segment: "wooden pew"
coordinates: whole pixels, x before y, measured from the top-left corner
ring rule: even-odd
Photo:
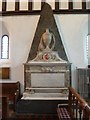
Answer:
[[[86,106],[84,112],[84,117],[86,120],[90,120],[90,106]]]
[[[0,96],[0,120],[3,119],[7,119],[9,116],[9,102],[7,96]]]
[[[76,92],[76,90],[70,87],[69,90],[68,105],[66,107],[63,105],[65,107],[61,107],[63,106],[59,104],[57,110],[58,116],[60,120],[66,120],[64,119],[68,120],[66,119],[71,120],[76,119],[81,120],[85,119],[86,120],[90,120],[90,108],[86,101]]]
[[[0,96],[7,96],[8,100],[9,98],[9,103],[13,104],[14,105],[14,109],[15,111],[15,107],[16,103],[20,97],[20,83],[18,82],[14,82],[16,83],[0,83],[0,90],[1,88],[0,92]]]

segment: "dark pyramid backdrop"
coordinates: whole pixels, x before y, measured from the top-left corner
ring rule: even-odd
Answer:
[[[38,47],[39,45],[40,39],[43,33],[45,32],[46,28],[49,28],[52,33],[53,31],[53,33],[55,37],[56,42],[55,45],[54,51],[57,51],[59,55],[59,57],[63,59],[68,61],[64,48],[62,42],[58,29],[54,18],[53,12],[49,4],[45,3],[43,7],[42,8],[41,14],[40,17],[36,30],[33,40],[31,47],[31,49],[29,53],[29,55],[27,61],[27,62],[35,58],[37,54]]]

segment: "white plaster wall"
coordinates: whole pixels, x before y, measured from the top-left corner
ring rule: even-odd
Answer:
[[[88,42],[88,63],[90,66],[90,15],[88,15],[88,35],[89,33]]]
[[[61,34],[62,39],[64,46],[65,49],[69,60],[72,64],[72,86],[76,88],[77,90],[77,83],[78,85],[77,76],[76,68],[86,68],[88,64],[88,60],[86,54],[86,40],[88,32],[88,15],[56,15],[55,17],[58,27],[59,30]]]
[[[0,66],[10,66],[11,68],[11,80],[14,81],[20,81],[22,88],[23,90],[24,80],[24,76],[23,63],[25,63],[27,59],[30,49],[31,45],[34,35],[37,24],[39,17],[40,16],[14,16],[12,17],[3,17],[2,20],[5,28],[8,29],[8,33],[7,34],[9,35],[10,45],[10,59],[8,60],[0,60]],[[3,33],[1,34],[4,34],[4,30]]]
[[[84,46],[88,32],[88,15],[60,15],[58,16],[57,14],[56,19],[58,26],[59,30],[61,33],[62,39],[66,49],[66,51],[70,61],[74,63],[73,64],[77,67],[86,67],[87,65],[88,64],[86,59],[85,58],[85,44]]]
[[[10,60],[8,61],[4,61],[4,62],[0,60],[0,66],[5,66],[5,64],[11,67],[11,80],[14,81],[20,81],[22,88],[23,91],[24,80],[24,76],[23,63],[25,63],[27,59],[30,49],[31,45],[34,35],[35,31],[39,18],[39,16],[35,16],[31,15],[33,16],[13,16],[3,17],[1,21],[3,21],[3,23],[8,32],[10,43]],[[60,33],[63,41],[64,46],[70,62],[72,63],[73,67],[73,77],[74,81],[72,82],[73,86],[76,86],[76,70],[75,72],[76,67],[87,67],[87,61],[85,58],[85,45],[84,45],[87,34],[88,24],[88,15],[74,15],[70,14],[72,15],[55,15],[56,22]]]
[[[90,37],[89,35],[88,42],[88,63],[90,66]]]

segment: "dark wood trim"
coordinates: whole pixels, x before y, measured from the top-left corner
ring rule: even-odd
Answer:
[[[88,68],[90,68],[90,65],[88,65]]]
[[[69,10],[73,9],[73,2],[70,0],[69,1]]]
[[[9,98],[8,97],[4,95],[0,95],[0,99],[2,99],[2,119],[8,119],[9,115]],[[2,96],[2,97],[1,98],[1,96]]]
[[[25,10],[20,10],[19,8],[20,0],[15,0],[15,11],[6,11],[7,1],[8,0],[4,0],[4,2],[2,2],[2,11],[0,12],[0,16],[7,16],[22,15],[40,15],[41,10],[33,10],[33,0],[28,0],[28,10],[27,11]],[[82,9],[73,9],[73,0],[69,0],[68,5],[68,9],[61,9],[59,8],[60,4],[60,1],[59,0],[55,0],[55,10],[53,10],[53,13],[56,14],[90,14],[90,9],[86,9],[86,0],[83,0],[82,5]],[[46,1],[47,0],[41,0],[41,8],[42,8]]]
[[[3,1],[5,2],[2,2],[2,11],[6,11],[6,3],[7,5],[6,0]]]
[[[82,1],[82,9],[86,9],[86,4],[85,0],[84,1],[83,3]]]
[[[8,16],[21,15],[40,15],[41,11],[42,10],[32,10],[30,11],[4,11],[0,12],[0,16]],[[75,9],[71,10],[67,10],[65,9],[63,10],[53,10],[53,13],[56,14],[90,14],[90,9],[84,10],[79,10],[81,9],[73,10]]]
[[[89,120],[90,116],[90,108],[88,104],[80,95],[81,94],[78,94],[76,90],[73,88],[69,87],[68,103],[69,104],[63,104],[63,107],[62,104],[59,104],[57,110],[57,112],[59,120],[63,119],[64,120],[64,119],[71,120],[80,120],[78,119],[83,120]]]
[[[33,5],[32,0],[30,3],[30,0],[28,0],[28,11],[31,11],[33,7]]]
[[[55,10],[59,10],[59,0],[55,0]]]
[[[15,11],[19,11],[19,0],[15,0]]]
[[[16,16],[21,15],[40,15],[41,10],[33,10],[29,11],[6,11],[0,12],[0,16],[13,16],[18,15]]]
[[[56,14],[90,14],[90,9],[83,10],[79,9],[66,10],[64,9],[62,10],[53,10],[53,13]]]

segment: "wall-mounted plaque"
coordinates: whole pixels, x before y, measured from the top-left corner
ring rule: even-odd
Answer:
[[[0,68],[0,79],[10,79],[10,68],[8,67],[4,67]]]

